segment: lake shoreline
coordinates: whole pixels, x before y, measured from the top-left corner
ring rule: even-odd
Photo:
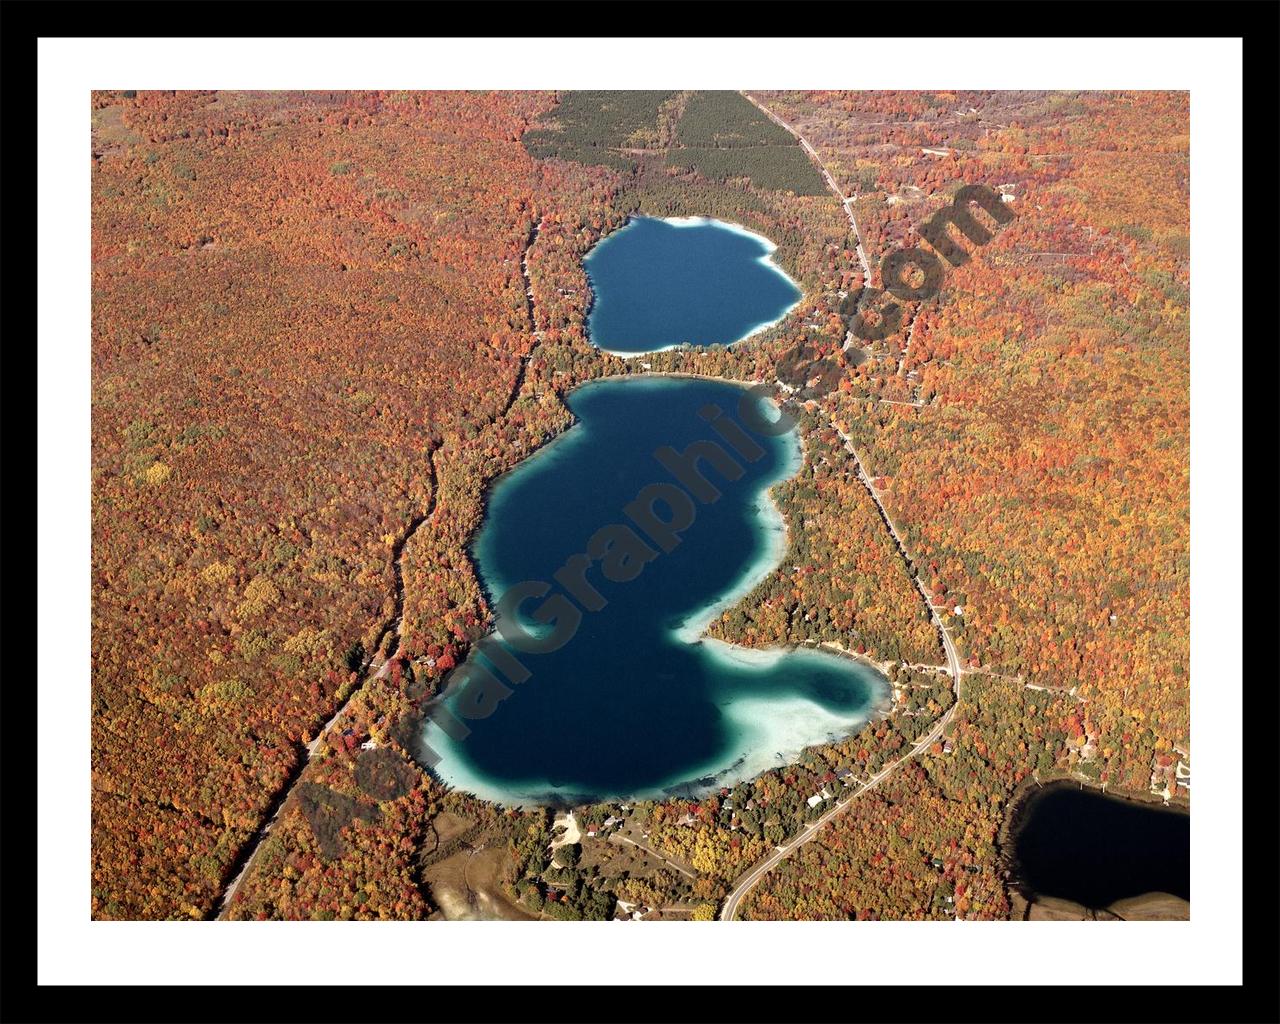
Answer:
[[[587,301],[585,305],[583,327],[586,340],[600,352],[628,361],[679,349],[687,345],[697,349],[706,349],[717,343],[728,348],[749,340],[779,325],[801,305],[807,295],[804,286],[772,259],[779,247],[764,234],[739,223],[701,216],[662,217],[632,212],[619,226],[599,237],[583,256],[582,265],[587,284]],[[679,341],[639,351],[622,351],[606,347],[593,337],[592,320],[600,304],[598,283],[590,268],[590,260],[600,252],[605,245],[614,242],[624,231],[646,221],[661,223],[680,229],[712,227],[759,242],[764,251],[753,261],[780,278],[797,293],[794,300],[774,316],[749,326],[738,337],[722,342],[701,342]]]
[[[851,676],[862,687],[864,706],[850,713],[815,702],[810,714],[793,713],[770,725],[769,740],[792,738],[809,725],[825,731],[826,735],[803,736],[802,741],[767,750],[770,763],[760,765],[751,778],[776,766],[775,750],[797,756],[808,747],[852,735],[870,721],[878,720],[891,709],[892,686],[885,677],[884,666],[835,645],[810,643],[761,648],[727,644],[742,659],[775,658],[798,652],[845,661],[871,673]],[[686,615],[686,622],[696,621],[698,637],[679,636],[680,628],[671,631],[691,646],[718,646],[724,642],[705,635],[707,627],[726,609],[737,605],[780,565],[791,545],[791,530],[771,491],[801,471],[809,455],[803,437],[797,437],[787,446],[792,450],[754,499],[756,528],[766,535],[762,553],[745,568],[740,580],[710,606]],[[622,379],[634,377],[698,381],[747,390],[761,382],[673,370],[656,372],[611,374],[584,380],[558,395],[570,412],[567,424],[515,464],[486,481],[481,498],[482,512],[476,532],[468,541],[467,552],[490,609],[496,607],[498,591],[509,583],[485,572],[478,544],[482,526],[496,514],[494,496],[497,485],[528,469],[535,459],[565,442],[584,421],[569,405],[570,398],[596,385],[622,386]],[[513,786],[496,784],[455,757],[447,758],[454,763],[430,772],[437,781],[500,806],[574,806],[604,798],[595,794],[567,792],[552,783],[533,780]],[[717,778],[745,762],[754,766],[760,752],[751,748],[730,765],[721,761],[690,772],[684,780],[628,795],[646,799],[662,799],[673,791],[684,792],[708,778]],[[443,752],[449,745],[435,742],[437,724],[424,737],[433,749]],[[473,641],[459,669],[477,654],[481,640]],[[735,729],[732,733],[741,743],[745,730]],[[445,678],[442,689],[447,691],[451,681]],[[770,716],[762,714],[757,717],[766,722]]]
[[[467,538],[464,549],[482,589],[486,602],[492,610],[497,605],[497,596],[484,576],[474,550],[474,543],[487,517],[491,512],[491,495],[495,488],[524,470],[535,457],[548,452],[566,439],[581,422],[568,403],[569,396],[590,387],[616,381],[641,378],[664,378],[715,381],[748,390],[760,384],[769,386],[768,382],[736,379],[717,375],[683,371],[659,371],[643,370],[636,372],[609,373],[577,382],[557,396],[568,413],[570,420],[562,429],[548,434],[544,440],[525,454],[517,463],[484,481],[480,497],[480,519],[472,535]],[[803,460],[807,455],[801,435],[802,461],[795,471],[803,467]],[[774,405],[781,405],[774,397]],[[492,630],[484,636],[493,636]],[[788,526],[788,544],[790,539]]]
[[[997,840],[1002,846],[1012,840],[1021,815],[1026,809],[1031,798],[1050,789],[1072,786],[1093,791],[1103,796],[1117,800],[1190,815],[1190,802],[1185,800],[1170,801],[1166,804],[1162,797],[1148,791],[1140,792],[1109,787],[1104,789],[1101,783],[1072,773],[1054,772],[1039,778],[1029,773],[1015,788],[1008,799],[1006,813]]]
[[[1037,803],[1056,791],[1087,790],[1104,799],[1189,818],[1191,809],[1188,800],[1166,801],[1158,794],[1106,788],[1099,782],[1070,773],[1056,772],[1041,778],[1028,774],[1010,794],[996,839],[997,859],[1004,873],[1004,884],[1016,919],[1103,919],[1110,917],[1125,919],[1119,910],[1125,909],[1136,918],[1158,913],[1165,919],[1186,919],[1176,915],[1172,900],[1189,908],[1189,899],[1157,889],[1121,898],[1101,907],[1092,907],[1068,897],[1039,893],[1027,882],[1020,880],[1021,868],[1016,849],[1019,834],[1026,826]]]

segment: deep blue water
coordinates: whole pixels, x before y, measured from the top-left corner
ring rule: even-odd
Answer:
[[[778,268],[766,259],[774,247],[761,237],[713,220],[678,223],[652,218],[637,218],[601,241],[584,260],[595,298],[588,319],[588,334],[594,344],[613,353],[628,354],[656,351],[686,342],[697,345],[730,344],[781,318],[801,298],[801,290]]]
[[[634,579],[609,582],[594,563],[585,576],[606,604],[598,611],[584,611],[576,633],[554,653],[528,653],[503,645],[531,675],[489,705],[489,717],[462,720],[472,731],[458,743],[430,722],[425,738],[443,758],[436,770],[448,782],[502,803],[558,803],[693,791],[746,778],[794,756],[802,747],[853,731],[885,693],[885,682],[873,669],[836,655],[807,650],[756,654],[698,638],[715,602],[742,592],[776,564],[785,535],[765,489],[799,468],[798,445],[792,434],[774,438],[752,434],[762,450],[754,463],[729,451],[743,475],[734,482],[699,464],[721,497],[703,502],[689,499],[694,519],[665,552],[650,538],[652,556]],[[579,424],[496,483],[473,553],[494,605],[511,585],[527,580],[549,582],[550,594],[524,604],[521,621],[529,623],[542,601],[567,590],[553,575],[606,524],[636,525],[623,511],[646,485],[677,481],[653,454],[664,445],[682,453],[694,441],[719,439],[700,411],[713,403],[734,420],[744,389],[717,381],[630,377],[585,385],[569,397]],[[493,659],[474,654],[470,663],[494,668]],[[671,509],[659,501],[654,510],[669,519]],[[458,696],[445,702],[458,711]]]
[[[1014,873],[1021,887],[1030,894],[1065,898],[1097,910],[1121,899],[1151,892],[1163,892],[1190,899],[1190,816],[1180,811],[1105,795],[1070,783],[1054,783],[1030,795],[1018,810],[1013,832]]]

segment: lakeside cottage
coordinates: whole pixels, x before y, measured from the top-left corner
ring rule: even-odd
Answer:
[[[806,803],[811,808],[816,807],[825,800],[831,799],[833,795],[825,785],[819,792],[814,794],[807,799]]]

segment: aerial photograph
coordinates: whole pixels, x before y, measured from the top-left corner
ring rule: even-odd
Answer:
[[[98,90],[81,94],[91,156],[91,771],[87,919],[106,921],[706,922],[711,939],[730,921],[1191,921],[1191,94],[1167,90]],[[416,930],[443,944],[464,926]]]

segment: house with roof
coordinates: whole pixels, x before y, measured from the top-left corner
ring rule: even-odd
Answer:
[[[819,805],[825,800],[831,799],[832,794],[825,785],[819,792],[812,795],[808,798],[806,802],[809,807],[813,808]]]

